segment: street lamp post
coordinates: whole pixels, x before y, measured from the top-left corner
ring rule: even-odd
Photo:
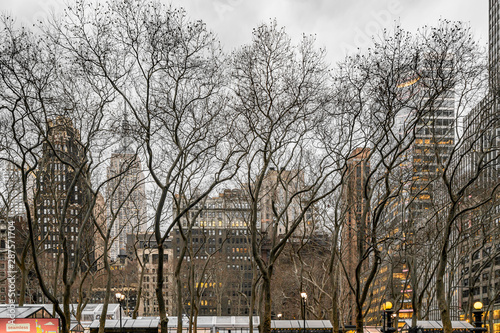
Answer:
[[[385,333],[386,328],[385,324],[386,326],[386,319],[385,314],[386,316],[385,310],[385,308],[382,312],[383,325],[381,326],[383,326],[382,329],[382,333]]]
[[[394,329],[392,327],[392,316],[393,312],[392,307],[393,309],[393,304],[390,302],[388,301],[383,304],[384,310],[383,314],[384,316],[384,324],[383,329],[384,333],[390,332],[388,333],[390,333],[394,331]],[[386,327],[386,319],[387,321],[387,330]]]
[[[119,303],[120,317],[120,333],[123,333],[122,324],[122,303],[125,297],[125,295],[118,292],[115,295],[116,298]]]
[[[478,301],[473,304],[474,327],[472,330],[473,332],[478,333],[485,331],[487,330],[481,326],[483,326],[482,318],[483,314],[483,305],[482,303]]]
[[[307,294],[305,292],[301,292],[301,297],[303,305],[303,333],[305,333],[306,314],[306,308]]]

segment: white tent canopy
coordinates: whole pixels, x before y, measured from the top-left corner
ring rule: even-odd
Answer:
[[[436,329],[436,330],[444,328],[441,321],[417,321],[417,327],[427,330],[432,329]],[[464,330],[473,328],[473,326],[469,323],[465,321],[452,321],[451,323],[453,329]],[[403,327],[401,328],[404,330],[408,330],[412,325],[412,321],[411,319],[407,319],[403,321],[405,323]]]

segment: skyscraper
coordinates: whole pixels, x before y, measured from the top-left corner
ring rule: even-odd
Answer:
[[[488,93],[464,118],[463,151],[468,153],[462,162],[461,173],[461,178],[464,183],[478,174],[478,180],[469,188],[464,204],[473,205],[479,201],[492,198],[491,204],[485,205],[464,215],[461,221],[462,238],[460,244],[461,265],[460,270],[460,307],[465,315],[469,315],[475,302],[480,301],[487,306],[490,329],[496,332],[500,331],[500,299],[498,295],[500,288],[500,259],[498,255],[500,248],[499,239],[500,203],[498,194],[492,196],[491,192],[498,183],[500,175],[500,109],[499,105],[500,81],[500,64],[500,0],[489,0],[489,88]]]
[[[173,231],[172,246],[174,258],[174,266],[179,259],[185,243],[187,247],[183,267],[184,288],[186,292],[184,305],[186,309],[190,308],[190,296],[199,292],[201,296],[199,307],[199,314],[224,316],[229,315],[247,315],[250,307],[253,274],[252,266],[250,236],[247,225],[250,214],[250,207],[244,189],[225,189],[219,196],[208,198],[204,203],[200,203],[188,212],[181,222],[185,235],[189,222],[192,226],[192,231],[187,236],[186,244],[177,226]],[[195,281],[191,280],[190,276],[195,277]],[[193,294],[187,296],[188,291]]]
[[[79,260],[84,256],[93,257],[92,221],[88,221],[84,230],[81,230],[89,206],[86,194],[86,181],[87,167],[85,163],[85,158],[80,139],[80,133],[73,125],[72,120],[66,117],[60,116],[48,121],[47,137],[42,147],[42,156],[36,175],[36,188],[34,212],[37,223],[38,240],[46,254],[55,258],[66,250],[71,262]],[[78,240],[80,240],[80,258],[76,258]]]
[[[406,156],[408,162],[403,164],[401,176],[407,184],[400,196],[396,211],[391,220],[391,225],[395,225],[401,230],[403,242],[399,246],[404,249],[405,257],[399,259],[396,271],[402,275],[398,282],[401,286],[395,287],[400,291],[402,302],[401,307],[406,313],[400,310],[400,318],[410,318],[413,314],[410,302],[413,297],[418,297],[414,294],[415,290],[423,290],[428,278],[412,279],[408,275],[407,271],[416,272],[420,267],[424,270],[425,264],[433,260],[431,255],[419,256],[418,253],[427,253],[428,249],[432,249],[432,239],[436,237],[436,228],[430,226],[438,226],[442,223],[441,218],[441,211],[446,197],[441,179],[442,172],[449,160],[455,144],[455,106],[454,87],[429,88],[436,79],[436,71],[442,71],[446,74],[451,68],[453,61],[453,55],[447,55],[438,69],[434,68],[426,68],[424,59],[422,78],[414,85],[423,85],[419,89],[417,96],[422,107],[418,112],[422,113],[417,122],[415,134],[412,144]],[[441,316],[437,301],[433,296],[431,289],[423,298],[423,302],[429,311],[428,315],[430,320],[440,320]],[[451,320],[458,320],[458,296],[455,292],[449,299]],[[447,273],[444,278],[447,287],[454,283],[455,275]],[[419,286],[412,286],[410,281],[416,281]],[[421,230],[426,230],[426,234],[422,234]],[[405,84],[401,89],[407,89]],[[426,276],[423,271],[420,276]],[[393,281],[397,280],[393,274]]]
[[[431,256],[422,254],[433,248],[432,241],[436,236],[433,232],[438,229],[430,226],[439,226],[444,200],[441,175],[454,147],[455,141],[455,112],[454,87],[438,86],[433,85],[437,72],[446,74],[452,64],[453,58],[448,54],[439,64],[439,68],[435,68],[435,59],[430,55],[421,55],[413,64],[419,71],[410,70],[397,85],[398,93],[406,103],[396,114],[393,132],[398,135],[391,146],[402,150],[397,167],[392,170],[391,180],[394,189],[398,189],[397,195],[389,200],[383,214],[383,229],[380,236],[391,240],[383,251],[387,253],[382,259],[377,277],[372,286],[373,297],[371,306],[365,305],[367,313],[366,320],[367,325],[375,325],[380,323],[381,314],[380,306],[386,299],[396,303],[399,318],[408,319],[413,316],[412,301],[415,289],[421,291],[430,277],[412,279],[408,274],[421,270],[420,277],[425,276],[424,265],[434,260]],[[423,296],[423,305],[431,310],[428,315],[431,320],[441,319],[436,299],[426,296],[434,294],[430,291]],[[458,319],[458,298],[455,293],[450,301],[454,305],[450,310],[453,319]],[[447,275],[446,284],[451,283]]]
[[[500,2],[497,0],[489,0],[489,66],[490,86],[491,90],[494,90],[496,94],[498,94],[499,88],[498,82],[499,78],[498,79],[500,68],[499,62],[500,58],[500,30],[499,32],[500,24]]]
[[[366,230],[368,221],[362,221],[362,214],[363,208],[366,203],[364,196],[364,190],[370,168],[369,157],[370,153],[370,149],[366,148],[357,148],[351,152],[346,171],[346,181],[342,191],[342,206],[345,213],[345,222],[342,228],[342,233],[341,252],[342,260],[345,264],[345,269],[347,274],[343,274],[341,299],[345,300],[343,304],[349,308],[343,308],[343,322],[347,325],[355,325],[356,313],[354,294],[348,284],[356,286],[356,271],[359,263],[361,266],[360,273],[362,274],[367,265],[359,262],[364,255],[367,248],[365,239],[367,234]],[[367,219],[369,218],[369,214],[367,214]]]
[[[127,239],[127,234],[145,232],[147,220],[146,209],[145,178],[143,174],[140,160],[133,148],[130,125],[125,114],[121,124],[119,146],[112,154],[107,171],[107,176],[110,181],[107,188],[107,219],[108,223],[112,223],[111,230],[111,239],[113,242],[110,251],[110,259],[115,260],[120,257],[122,258],[126,257]]]
[[[296,195],[305,189],[304,171],[282,169],[278,170],[273,167],[268,170],[262,183],[262,188],[260,210],[261,223],[260,227],[262,232],[267,233],[269,238],[282,235],[288,232],[297,218],[301,215],[302,211],[307,204],[304,199],[304,195]],[[298,236],[306,236],[313,230],[313,208],[311,207],[296,229],[294,234]],[[277,222],[277,218],[283,211],[283,214]],[[277,234],[273,235],[275,229]]]
[[[12,163],[4,160],[0,162],[0,213],[10,217],[26,214],[23,200],[23,195],[21,179],[21,171]],[[34,190],[28,186],[28,196]]]
[[[500,11],[500,2],[497,0],[489,0],[489,54],[488,65],[489,83],[488,92],[484,98],[464,116],[462,139],[463,141],[461,153],[462,156],[468,155],[465,159],[460,162],[462,181],[469,179],[474,175],[480,163],[486,167],[484,171],[479,174],[479,178],[474,187],[485,189],[489,188],[496,180],[499,174],[499,157],[498,148],[500,145],[500,116],[499,95],[500,91],[499,78],[500,65],[498,63],[500,59]],[[471,150],[475,154],[470,154]]]

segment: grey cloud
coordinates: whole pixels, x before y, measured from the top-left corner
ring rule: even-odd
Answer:
[[[440,17],[455,20],[469,21],[478,38],[486,44],[488,33],[488,1],[452,0],[422,0],[416,1],[402,0],[270,0],[173,0],[172,5],[184,7],[191,19],[201,19],[206,22],[208,27],[218,35],[221,42],[228,51],[250,41],[252,28],[275,17],[279,24],[286,27],[289,34],[297,40],[302,33],[316,34],[319,46],[326,47],[330,63],[334,63],[342,59],[347,52],[351,52],[359,48],[363,49],[371,45],[371,36],[378,33],[385,28],[392,29],[396,20],[407,30],[413,31],[426,24],[434,25]],[[9,11],[23,21],[32,22],[37,18],[45,15],[53,9],[59,12],[64,6],[64,0],[18,0],[14,1],[0,1],[0,11]],[[167,3],[170,0],[161,0]]]

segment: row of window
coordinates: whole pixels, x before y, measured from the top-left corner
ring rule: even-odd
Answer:
[[[151,255],[146,253],[146,254],[143,255],[143,262],[147,264],[148,263],[157,264],[158,262],[158,254],[153,254]],[[168,253],[164,253],[163,256],[163,262],[168,262]],[[150,260],[151,257],[151,262]]]
[[[463,280],[463,284],[465,287],[469,286],[469,282],[472,281],[474,281],[473,285],[474,284],[479,280],[479,275],[476,279],[470,278],[466,278]],[[490,273],[488,272],[486,272],[482,274],[482,281],[488,281],[490,278]],[[495,276],[495,278],[500,278],[500,270],[496,270],[494,274]]]

